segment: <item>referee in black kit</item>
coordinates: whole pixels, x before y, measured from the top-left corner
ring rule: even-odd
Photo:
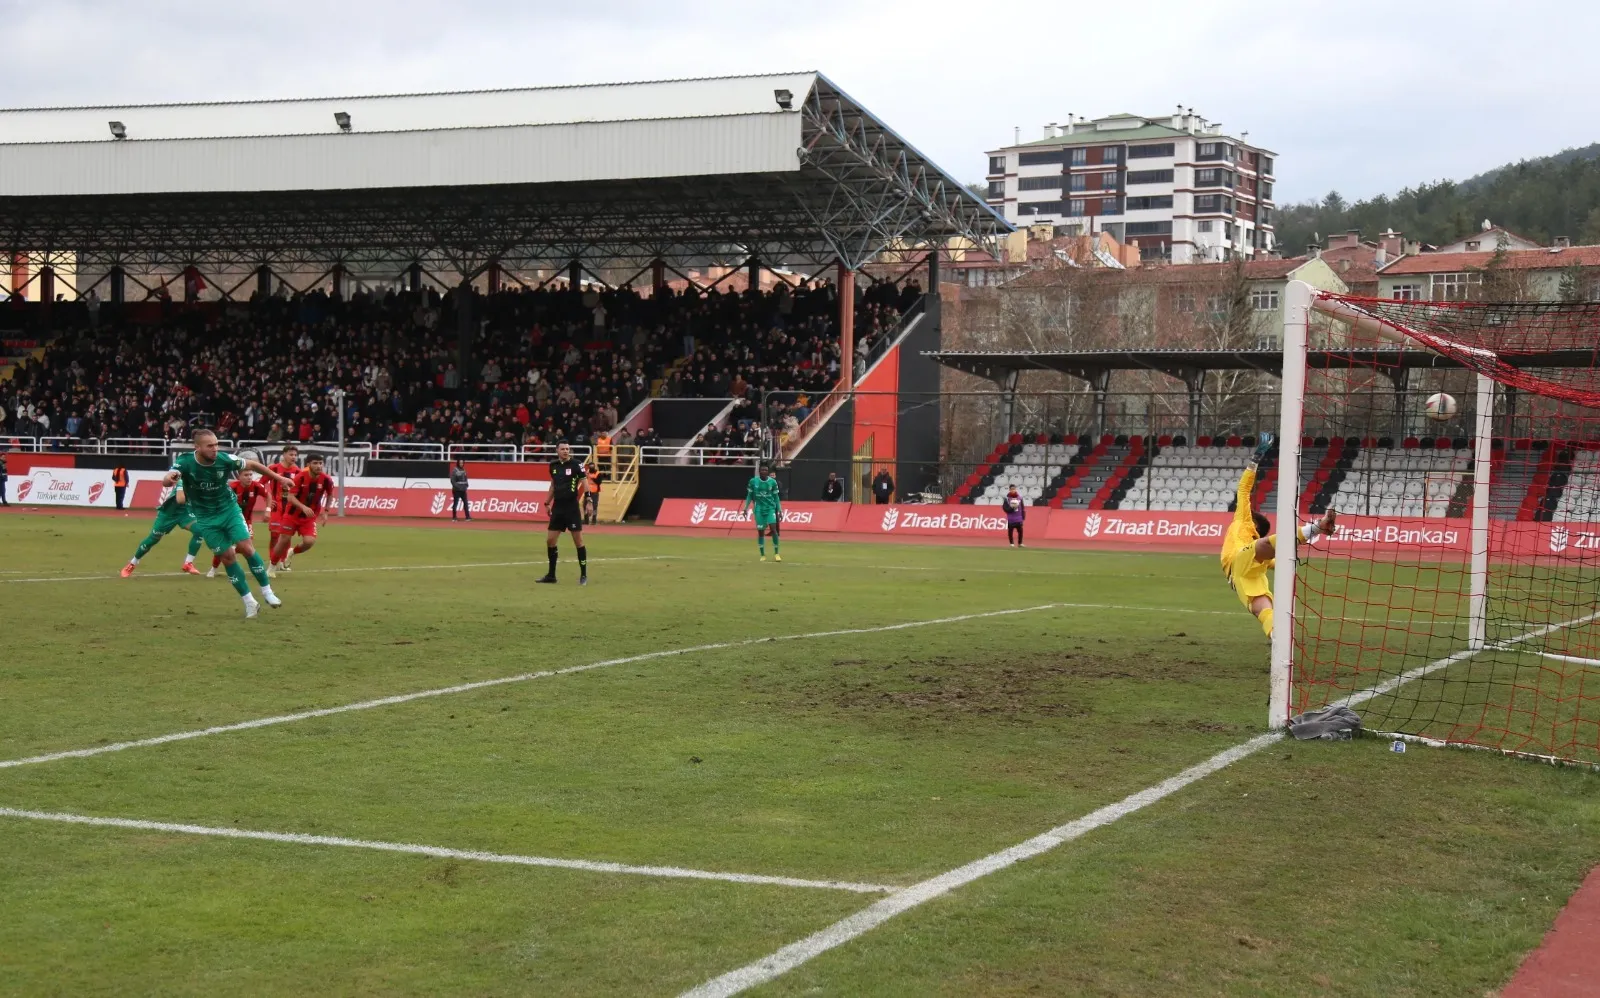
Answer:
[[[572,457],[569,445],[562,442],[557,449],[557,458],[549,463],[550,487],[550,511],[547,534],[548,573],[535,582],[549,584],[557,583],[558,542],[562,533],[570,530],[576,549],[580,570],[579,585],[587,585],[587,554],[582,535],[583,520],[581,506],[582,497],[587,487],[587,480],[583,465]]]

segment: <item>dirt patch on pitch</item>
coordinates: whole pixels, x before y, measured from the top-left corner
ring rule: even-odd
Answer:
[[[1135,663],[1102,657],[1086,651],[1061,651],[1015,659],[979,661],[947,656],[912,659],[885,663],[843,658],[833,660],[829,676],[808,682],[799,692],[808,705],[856,713],[894,713],[910,719],[945,720],[960,718],[985,718],[1003,722],[1022,723],[1090,714],[1091,697],[1083,681],[1142,681],[1193,678],[1210,671],[1206,663],[1181,661],[1162,663],[1146,660]]]

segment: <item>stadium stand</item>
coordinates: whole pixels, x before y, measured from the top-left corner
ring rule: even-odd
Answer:
[[[825,390],[838,377],[837,302],[831,285],[803,283],[769,292],[672,292],[643,296],[632,290],[520,290],[473,296],[472,313],[483,325],[472,346],[473,370],[459,371],[452,296],[357,292],[348,302],[320,291],[244,304],[174,310],[153,322],[116,324],[62,335],[35,360],[20,362],[0,384],[1,429],[9,436],[68,438],[168,438],[186,435],[191,419],[215,425],[227,438],[331,440],[337,417],[328,395],[336,387],[348,392],[347,436],[354,441],[511,444],[582,443],[613,425],[652,392],[685,397],[760,398],[764,391]],[[921,292],[886,284],[863,290],[854,330],[865,346],[893,331],[901,301]],[[741,443],[754,435],[753,414],[737,427]],[[774,419],[793,415],[789,404]]]
[[[1140,436],[1014,434],[996,447],[951,496],[950,502],[997,506],[1013,483],[1031,504],[1069,509],[1111,509],[1183,512],[1227,512],[1233,508],[1238,477],[1254,449],[1254,436],[1200,437],[1191,445],[1184,436],[1161,436],[1153,446]],[[1472,452],[1469,438],[1407,438],[1397,445],[1391,438],[1306,438],[1303,442],[1300,516],[1318,515],[1331,507],[1348,514],[1412,517],[1464,516],[1470,500]],[[1522,520],[1600,521],[1600,443],[1559,444],[1533,439],[1493,440],[1492,508]],[[1263,512],[1276,512],[1276,469],[1270,460],[1257,481],[1254,504]]]

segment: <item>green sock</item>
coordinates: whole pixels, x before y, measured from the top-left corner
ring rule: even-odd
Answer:
[[[758,534],[758,550],[762,556],[764,556],[765,550],[765,538],[763,534]]]
[[[140,543],[136,549],[133,559],[135,560],[141,559],[166,535],[152,531]]]
[[[266,567],[258,552],[252,551],[246,558],[250,571],[261,588],[270,588],[271,583],[266,571]]]
[[[775,554],[779,552],[780,548],[780,540],[778,535],[774,534],[772,538],[773,542],[773,547]]]
[[[242,596],[250,596],[250,590],[243,568],[236,559],[234,561],[226,564],[226,573],[235,590]]]
[[[187,553],[191,558],[198,554],[203,544],[203,540],[201,536],[196,533],[192,533],[189,541]]]

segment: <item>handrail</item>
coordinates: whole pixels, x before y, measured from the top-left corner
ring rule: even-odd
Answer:
[[[445,445],[433,442],[413,441],[385,441],[377,444],[374,451],[374,457],[378,459],[423,460],[446,460]]]
[[[646,464],[692,466],[724,464],[728,465],[757,464],[761,457],[761,449],[757,447],[687,447],[646,445],[638,448],[641,461]]]
[[[519,462],[523,460],[523,450],[520,445],[513,443],[458,443],[449,445],[446,452],[447,460],[454,461],[459,459],[486,460],[501,460],[509,462]]]
[[[558,444],[525,444],[521,450],[521,460],[529,462],[546,462],[557,459]],[[592,448],[587,445],[568,444],[571,455],[581,461],[587,461],[592,452]]]

